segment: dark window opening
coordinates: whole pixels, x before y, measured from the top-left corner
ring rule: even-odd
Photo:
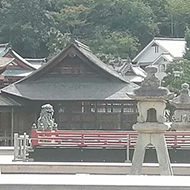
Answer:
[[[156,53],[160,52],[159,51],[159,46],[157,44],[153,44],[152,47],[154,47],[155,54]]]
[[[145,121],[150,122],[157,122],[156,114],[156,110],[154,108],[150,108],[147,112],[147,120]]]

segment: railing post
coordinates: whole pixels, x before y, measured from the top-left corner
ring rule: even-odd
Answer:
[[[37,146],[38,144],[38,133],[36,129],[32,129],[31,132],[31,142],[32,146]]]
[[[14,136],[14,157],[13,161],[27,161],[28,145],[29,139],[28,139],[29,137],[25,132],[24,135],[20,135],[19,137],[18,133],[15,133]]]
[[[82,136],[81,141],[81,146],[83,147],[85,142],[84,141],[84,134],[80,135]]]
[[[13,137],[14,131],[14,110],[12,107],[11,112],[11,146],[12,146],[14,142],[13,141],[14,135]]]
[[[178,139],[177,141],[178,137],[177,134],[174,134],[174,147],[178,147]]]
[[[19,146],[18,133],[15,133],[14,136],[14,160],[15,162],[18,158],[19,154]]]
[[[23,154],[24,156],[23,149],[23,135],[21,135],[19,136],[19,140],[20,154],[20,158],[23,159]]]
[[[130,142],[129,144],[130,140],[129,137],[130,139],[130,135],[128,134],[125,136],[127,137],[127,141],[126,152],[126,161],[124,162],[130,162],[129,153],[130,155]]]
[[[27,137],[26,133],[24,133],[23,140],[23,161],[26,161],[27,147]]]

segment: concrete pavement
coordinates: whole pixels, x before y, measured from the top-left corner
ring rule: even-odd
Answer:
[[[5,166],[12,170],[13,174],[0,174],[0,190],[44,190],[51,190],[53,189],[60,190],[64,189],[69,190],[126,190],[190,190],[190,176],[169,176],[147,175],[133,176],[127,175],[127,171],[131,164],[129,163],[51,163],[45,162],[41,163],[29,162],[12,162],[13,158],[13,154],[9,151],[9,154],[0,154],[0,164],[1,170]],[[189,175],[190,171],[190,164],[172,164],[172,166],[176,172],[180,173],[181,171],[184,175]],[[39,170],[48,169],[45,173],[41,172],[41,174],[22,174],[14,174],[13,168],[17,170],[17,171],[21,171],[21,168],[29,170],[33,168],[37,168]],[[158,164],[144,164],[143,167],[146,170],[158,171]],[[60,171],[64,169],[64,168],[68,168],[61,174],[57,174],[56,171]],[[52,172],[54,167],[56,173],[52,174],[48,174],[48,170]],[[101,176],[99,173],[99,168],[102,172]],[[91,170],[96,171],[93,175],[93,171],[90,175]],[[66,171],[70,174],[64,174],[65,171]],[[113,171],[117,171],[119,173],[114,173]],[[188,172],[185,174],[184,171]]]
[[[139,176],[117,175],[88,175],[84,174],[76,175],[25,175],[0,175],[0,189],[7,190],[21,190],[25,189],[30,190],[50,190],[54,189],[59,190],[63,189],[74,190],[127,190],[159,190],[185,190],[190,189],[190,177],[184,176]]]

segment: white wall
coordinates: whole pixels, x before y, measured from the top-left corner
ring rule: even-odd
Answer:
[[[155,47],[151,47],[147,49],[142,55],[143,56],[140,56],[137,62],[139,63],[142,62],[152,62],[160,56],[164,51],[159,47],[159,52],[157,53],[155,53]]]

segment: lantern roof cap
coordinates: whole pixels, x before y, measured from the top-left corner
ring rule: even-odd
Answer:
[[[172,100],[170,100],[170,103],[176,107],[176,108],[180,108],[180,109],[182,108],[187,109],[189,108],[190,110],[190,101],[189,88],[189,84],[185,83],[184,82],[181,86],[181,88],[180,95],[176,97]]]
[[[174,96],[169,92],[170,91],[166,88],[161,86],[161,82],[160,81],[156,76],[157,68],[153,66],[149,66],[145,68],[146,73],[147,71],[147,76],[142,83],[142,86],[139,88],[134,90],[133,95],[131,95],[134,99],[139,100],[157,100],[159,99],[164,100],[169,99]]]

